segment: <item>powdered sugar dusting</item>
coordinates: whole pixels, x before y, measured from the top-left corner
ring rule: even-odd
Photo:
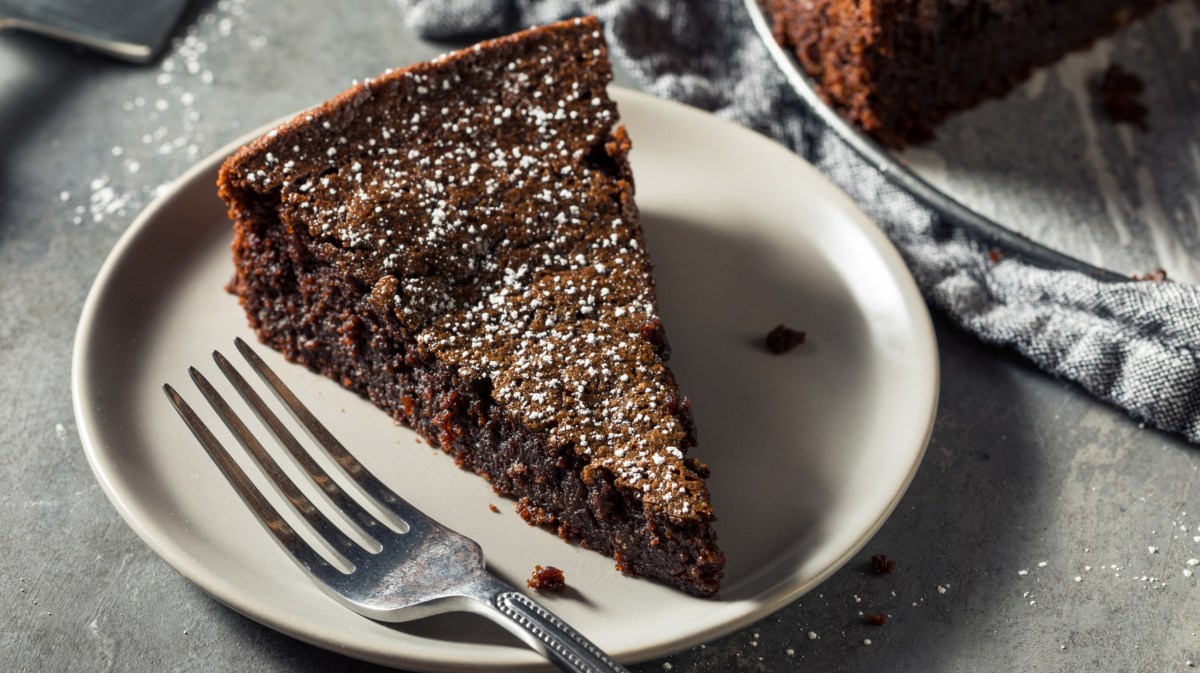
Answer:
[[[132,186],[143,182],[132,177],[147,169],[164,169],[163,158],[181,154],[188,163],[199,159],[210,147],[209,140],[197,124],[201,118],[200,106],[204,92],[216,79],[208,65],[206,56],[213,45],[222,40],[235,39],[244,41],[252,50],[266,45],[265,39],[249,30],[244,0],[221,0],[215,7],[203,12],[171,41],[155,72],[150,74],[157,89],[153,94],[135,96],[119,104],[129,122],[126,126],[133,130],[129,137],[109,148],[110,161],[106,171],[88,181],[82,197],[72,208],[72,222],[78,226],[88,222],[98,223],[113,219],[124,220],[142,208],[148,199],[158,195],[165,188],[162,184],[138,188]],[[74,188],[60,192],[60,200],[67,204],[81,190]]]

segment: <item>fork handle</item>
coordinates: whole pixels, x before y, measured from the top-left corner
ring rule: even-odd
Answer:
[[[562,670],[572,673],[628,673],[627,669],[620,665],[589,640],[553,613],[535,601],[505,584],[498,582],[501,586],[492,591],[488,604],[491,609],[489,616],[527,643],[542,651],[545,656]]]

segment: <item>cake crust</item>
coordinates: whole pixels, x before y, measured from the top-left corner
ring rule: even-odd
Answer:
[[[712,595],[718,588],[725,558],[716,545],[706,466],[685,454],[696,441],[689,405],[665,362],[670,353],[657,309],[651,262],[645,250],[627,157],[631,144],[605,91],[612,74],[599,24],[593,17],[554,24],[492,41],[356,85],[335,99],[284,124],[233,155],[222,168],[218,185],[235,225],[233,288],[260,338],[289,357],[354,389],[451,455],[459,465],[489,478],[496,491],[515,498],[521,516],[616,558],[621,570],[662,580],[698,595]]]

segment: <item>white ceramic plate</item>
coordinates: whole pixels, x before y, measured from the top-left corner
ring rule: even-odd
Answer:
[[[573,592],[539,598],[624,663],[658,657],[738,629],[799,598],[849,560],[882,524],[910,482],[924,451],[936,407],[938,363],[931,322],[916,286],[889,241],[847,197],[797,156],[757,134],[684,106],[620,89],[613,91],[635,144],[632,160],[648,243],[657,266],[661,310],[673,348],[672,366],[684,392],[693,398],[701,445],[693,452],[712,466],[711,490],[728,567],[720,597],[707,600],[615,572],[613,561],[525,524],[483,479],[463,471],[363,400],[260,347],[265,357],[372,471],[428,514],[480,542],[494,572],[521,586],[536,564],[562,567]],[[337,606],[296,569],[251,517],[170,407],[159,388],[169,381],[199,408],[208,411],[184,372],[193,364],[223,385],[209,355],[217,347],[234,357],[232,338],[253,339],[237,302],[222,289],[232,273],[229,223],[214,188],[217,168],[233,146],[196,166],[144,212],[123,237],[100,272],[83,311],[74,353],[73,390],[82,443],[101,486],[129,525],[171,566],[225,604],[256,620],[311,643],[360,658],[420,670],[505,670],[545,667],[537,656],[478,616],[447,615],[402,625],[378,624]],[[808,332],[808,343],[787,355],[771,355],[761,346],[765,333],[781,322]]]

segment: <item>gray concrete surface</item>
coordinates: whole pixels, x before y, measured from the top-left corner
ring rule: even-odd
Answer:
[[[303,644],[250,621],[214,601],[159,560],[120,519],[99,488],[80,448],[70,400],[71,347],[83,300],[105,255],[157,188],[243,131],[340,91],[350,80],[440,53],[451,45],[426,44],[405,31],[396,2],[349,3],[227,1],[193,4],[168,59],[148,68],[127,66],[32,37],[0,34],[0,466],[5,484],[0,496],[5,542],[0,548],[0,668],[18,671],[366,671],[378,668]],[[937,319],[942,359],[942,401],[928,454],[910,490],[891,519],[857,557],[813,593],[739,633],[634,668],[640,671],[1189,671],[1200,664],[1200,567],[1188,578],[1186,560],[1200,557],[1200,449],[1148,429],[1008,354],[982,345]],[[887,553],[899,566],[893,575],[875,576],[866,566],[873,553]],[[868,612],[887,612],[891,620],[882,628],[866,623]]]

